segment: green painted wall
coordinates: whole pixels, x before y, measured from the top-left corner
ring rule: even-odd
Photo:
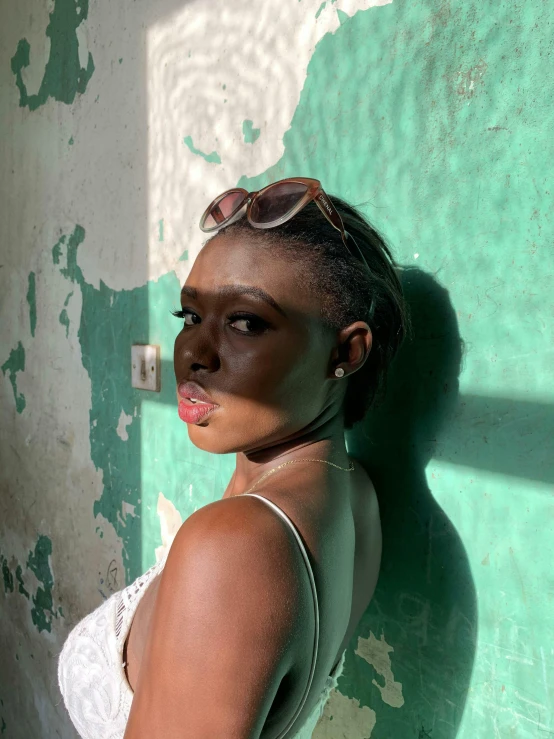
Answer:
[[[0,193],[4,211],[0,235],[7,254],[0,273],[3,325],[0,384],[0,551],[2,573],[0,645],[9,665],[0,677],[0,732],[8,737],[73,736],[55,686],[55,659],[71,626],[105,597],[151,565],[171,526],[222,493],[234,460],[205,454],[192,446],[176,414],[171,361],[179,287],[202,242],[195,223],[210,197],[234,183],[255,189],[277,178],[298,174],[320,178],[325,188],[359,206],[392,243],[413,313],[414,333],[395,364],[385,403],[348,437],[349,448],[370,467],[381,499],[385,537],[383,568],[376,596],[351,644],[344,673],[313,739],[529,738],[554,733],[554,637],[552,556],[554,399],[552,174],[552,67],[554,10],[540,0],[520,5],[451,1],[382,3],[287,1],[278,9],[239,3],[231,18],[222,8],[164,0],[154,8],[146,3],[102,8],[56,0],[48,12],[26,0],[0,33],[0,114],[7,131],[0,148],[7,176]],[[130,344],[147,342],[162,346],[162,393],[142,393],[130,387]],[[228,40],[204,36],[216,16]]]

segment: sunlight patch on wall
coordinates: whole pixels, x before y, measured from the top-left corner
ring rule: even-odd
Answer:
[[[231,7],[222,0],[206,4],[186,4],[147,30],[148,145],[148,211],[149,277],[155,280],[172,269],[183,282],[203,241],[197,222],[207,204],[220,192],[236,185],[241,176],[252,176],[275,164],[284,152],[283,137],[290,125],[306,79],[308,64],[317,44],[325,34],[335,32],[345,20],[361,10],[388,3],[392,0],[337,0],[320,9],[320,0],[292,0],[279,4],[266,0],[254,5],[243,0]],[[159,222],[164,218],[164,245],[160,249]],[[186,247],[189,260],[179,260]]]

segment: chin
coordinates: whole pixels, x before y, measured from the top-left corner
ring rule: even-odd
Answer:
[[[235,444],[222,433],[212,426],[210,428],[210,422],[208,421],[198,424],[187,424],[187,427],[190,441],[198,448],[204,451],[215,454],[225,454],[236,453],[240,451]]]
[[[272,444],[286,436],[285,430],[278,427],[272,428],[265,433],[261,433],[261,429],[257,428],[258,433],[255,437],[251,435],[255,425],[247,421],[242,425],[233,424],[231,429],[221,428],[221,424],[214,423],[212,419],[207,420],[198,424],[187,424],[189,438],[194,445],[201,450],[215,454],[234,454],[262,449],[267,446]]]

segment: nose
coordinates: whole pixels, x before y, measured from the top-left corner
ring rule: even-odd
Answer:
[[[176,338],[174,348],[174,366],[176,377],[180,378],[195,372],[214,372],[218,370],[221,364],[215,341],[198,327],[188,334],[181,332]]]

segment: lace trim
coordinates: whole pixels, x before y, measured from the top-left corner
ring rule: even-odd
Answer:
[[[134,615],[147,587],[153,578],[157,576],[162,570],[168,555],[167,550],[160,560],[139,577],[131,584],[118,593],[115,612],[115,635],[119,653],[122,654],[124,643],[128,635]]]

